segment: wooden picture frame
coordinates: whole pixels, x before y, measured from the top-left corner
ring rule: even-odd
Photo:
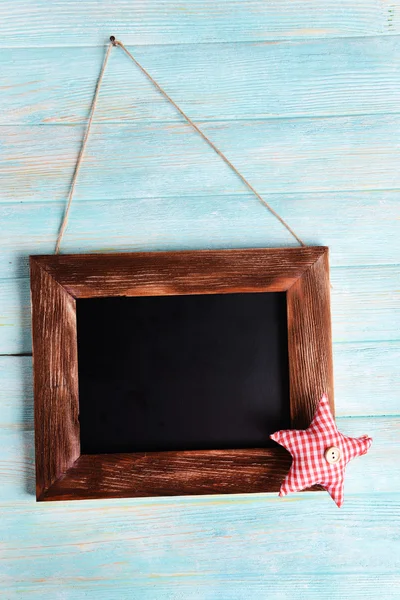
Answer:
[[[209,250],[174,252],[30,256],[33,345],[36,470],[36,496],[38,501],[128,497],[236,493],[277,492],[290,466],[291,456],[282,447],[245,449],[82,455],[80,449],[76,308],[76,299],[97,297],[243,293],[254,292],[286,292],[287,308],[291,427],[306,428],[310,423],[322,393],[327,392],[333,410],[333,382],[328,251],[327,247],[301,247],[303,248]]]

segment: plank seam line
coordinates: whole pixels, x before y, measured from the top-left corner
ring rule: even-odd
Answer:
[[[400,339],[390,339],[370,340],[338,341],[332,341],[333,345],[358,345],[385,344],[398,344],[400,343]]]
[[[278,196],[287,195],[297,196],[301,195],[304,196],[314,194],[314,195],[341,194],[366,194],[374,192],[378,193],[399,192],[400,188],[382,188],[378,189],[352,188],[350,189],[326,189],[314,190],[296,189],[292,191],[280,192],[261,191],[264,195],[269,196],[274,195]],[[62,199],[51,199],[45,201],[36,199],[22,201],[20,200],[11,200],[7,199],[4,202],[0,200],[0,206],[13,204],[27,206],[35,204],[48,204],[61,203]],[[187,195],[185,194],[177,196],[176,194],[159,196],[142,196],[138,198],[140,200],[164,200],[180,198],[202,198],[208,196],[195,194]],[[117,198],[108,197],[99,200],[98,198],[78,198],[78,202],[109,202],[117,200],[120,201],[131,201],[133,202],[137,200],[131,196],[120,196]],[[247,192],[240,192],[228,191],[224,194],[216,193],[210,193],[209,197],[216,197],[245,196]],[[20,175],[16,170],[14,175]]]
[[[24,353],[16,354],[10,353],[12,354],[6,354],[8,353],[2,354],[0,352],[0,357],[32,357],[32,353]]]
[[[203,124],[244,123],[277,121],[304,120],[313,120],[353,118],[368,116],[396,116],[400,115],[400,111],[369,111],[365,112],[321,114],[317,113],[308,114],[296,113],[290,113],[287,115],[278,115],[247,117],[215,118],[196,120],[197,123]],[[110,120],[106,119],[98,120],[93,120],[93,125],[135,126],[143,124],[148,125],[170,125],[168,124],[187,125],[184,121],[176,118],[164,119],[127,119],[123,120]],[[82,120],[47,123],[43,122],[35,123],[12,122],[0,123],[0,127],[64,127],[82,127],[87,123],[83,119]]]
[[[211,124],[222,125],[228,123],[261,123],[273,121],[323,120],[346,119],[350,119],[358,117],[369,116],[373,117],[391,115],[400,116],[400,111],[386,112],[374,112],[326,114],[298,115],[290,116],[254,117],[238,118],[234,117],[230,118],[196,119],[196,123],[203,125]],[[174,119],[133,119],[115,121],[101,120],[102,121],[93,120],[93,125],[106,126],[117,125],[121,127],[126,127],[139,128],[142,124],[151,125],[182,125],[190,131],[189,126],[184,120]],[[20,123],[12,124],[0,123],[0,127],[19,127],[24,128],[49,127],[64,127],[69,128],[85,126],[85,120],[74,122],[46,123]]]
[[[307,36],[287,36],[264,38],[257,38],[249,40],[217,40],[213,39],[201,41],[146,43],[130,43],[124,44],[128,47],[135,47],[139,48],[146,47],[158,47],[173,46],[180,47],[206,45],[228,45],[249,44],[251,45],[289,43],[297,44],[300,42],[306,42],[338,40],[352,40],[382,38],[395,38],[400,37],[400,33],[387,32],[368,34],[343,35]],[[73,45],[67,44],[43,44],[11,45],[3,44],[1,49],[12,49],[55,48],[104,48],[107,44],[107,37],[103,43],[81,44],[78,43]],[[121,37],[127,37],[134,34],[124,33]]]
[[[371,345],[377,346],[388,345],[395,345],[400,344],[400,339],[381,339],[379,340],[369,340],[337,341],[333,341],[332,343],[334,347],[339,346],[344,346],[348,345],[355,346],[361,348],[366,347],[368,350]],[[0,358],[5,357],[32,357],[32,353],[26,352],[22,352],[20,353],[0,353]]]
[[[171,199],[187,199],[218,198],[243,197],[252,198],[252,193],[244,191],[229,191],[222,193],[217,191],[210,194],[201,193],[201,192],[190,194],[146,196],[140,196],[134,197],[130,196],[106,197],[84,198],[79,198],[79,204],[88,203],[118,201],[124,202],[129,201],[134,202]],[[269,197],[292,196],[298,197],[300,195],[304,196],[315,195],[353,194],[364,195],[382,193],[400,193],[400,188],[375,188],[357,189],[352,188],[348,189],[341,189],[335,190],[330,189],[319,191],[314,190],[306,191],[299,191],[265,192]],[[62,199],[36,200],[25,201],[17,200],[10,200],[0,201],[0,206],[9,205],[27,206],[37,204],[47,205],[52,204],[65,204]]]
[[[357,194],[382,193],[398,193],[400,188],[355,188],[331,189],[327,188],[318,190],[296,189],[292,191],[272,192],[267,190],[263,194],[269,196],[276,196],[289,195],[296,196],[337,194]],[[141,196],[137,198],[132,198],[132,196],[119,196],[115,198],[110,197],[101,199],[95,198],[78,198],[78,202],[91,202],[119,200],[119,201],[154,200],[185,198],[223,197],[238,196],[252,196],[246,192],[228,191],[224,193],[213,192],[208,195],[193,193],[193,195],[183,194],[178,196],[176,194],[157,196]],[[0,206],[8,204],[28,205],[40,203],[42,204],[61,203],[62,199],[51,199],[45,201],[36,199],[22,201],[20,200],[8,200],[2,201],[0,198]],[[14,175],[19,175],[19,171],[15,170]]]

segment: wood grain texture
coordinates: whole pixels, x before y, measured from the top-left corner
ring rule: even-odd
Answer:
[[[210,250],[145,253],[84,254],[72,255],[43,255],[34,257],[34,261],[61,285],[71,295],[75,298],[126,296],[150,296],[192,294],[234,293],[254,291],[265,292],[280,292],[288,290],[294,283],[327,249],[323,247],[300,247],[298,248],[274,248]]]
[[[253,247],[278,247],[297,246],[297,242],[254,196],[245,194],[172,197],[117,199],[112,197],[102,201],[79,201],[73,206],[61,249],[62,253],[152,251],[161,251]],[[340,266],[392,264],[397,262],[400,255],[400,240],[397,221],[400,191],[351,192],[302,194],[268,194],[264,197],[287,221],[309,245],[330,245],[330,267]],[[0,255],[0,271],[2,278],[28,277],[28,255],[33,254],[51,254],[54,250],[56,237],[65,206],[64,202],[0,203],[0,240],[2,251]],[[382,245],[382,229],[375,227],[378,221],[384,223],[385,241]],[[357,244],[352,243],[356,232]]]
[[[400,271],[398,266],[375,266],[377,267],[346,269],[338,269],[331,273],[331,280],[334,292],[331,296],[334,315],[333,324],[333,339],[337,342],[385,340],[399,340],[400,314],[399,310],[400,290]],[[376,276],[376,286],[373,290],[372,282]]]
[[[373,438],[373,444],[368,454],[352,461],[346,466],[345,491],[345,501],[349,494],[359,495],[362,503],[361,495],[372,493],[381,494],[390,500],[390,494],[400,493],[400,464],[393,460],[400,448],[400,417],[363,417],[337,417],[338,428],[346,435],[356,437],[367,434]],[[0,465],[0,513],[3,506],[24,505],[35,515],[35,454],[33,430],[3,427],[0,430],[0,442],[2,450]],[[335,522],[341,519],[341,513],[337,511]],[[288,502],[295,501],[295,497],[288,496]],[[99,505],[105,507],[106,503],[99,500]],[[266,495],[265,498],[275,497],[275,491],[272,496]],[[153,500],[147,498],[150,507]],[[247,500],[252,496],[246,495]],[[214,496],[216,503],[218,498]],[[76,503],[71,507],[77,507]],[[117,499],[112,500],[118,503]],[[66,507],[67,511],[72,510]]]
[[[58,128],[47,123],[83,122],[106,38],[113,32],[133,47],[143,61],[196,119],[216,119],[221,112],[242,120],[276,119],[276,136],[268,128],[252,154],[245,127],[236,139],[234,153],[244,171],[251,171],[274,204],[308,243],[331,246],[330,256],[332,269],[332,302],[336,414],[395,414],[398,410],[398,275],[399,237],[397,233],[398,125],[391,115],[386,118],[387,127],[377,127],[380,118],[357,118],[354,113],[398,111],[398,48],[399,3],[368,0],[266,2],[259,0],[125,2],[58,0],[50,5],[43,0],[5,1],[0,6],[3,40],[0,56],[0,121],[9,127],[0,129],[1,200],[0,307],[0,352],[30,352],[27,255],[51,252],[83,130]],[[272,597],[278,600],[320,600],[327,592],[332,600],[369,600],[398,600],[400,543],[398,533],[400,475],[396,456],[399,440],[399,422],[385,417],[338,419],[339,428],[349,435],[370,434],[375,439],[369,454],[347,465],[345,506],[339,511],[325,494],[300,494],[283,500],[271,495],[40,503],[34,504],[34,454],[29,357],[2,357],[0,389],[0,594],[8,600],[92,599],[111,600],[249,600]],[[154,137],[150,125],[145,136],[123,135],[111,120],[144,119],[158,131],[162,120],[172,122],[176,117],[145,85],[129,63],[114,53],[115,60],[99,104],[99,118],[111,118],[99,164],[99,143],[91,147],[79,193],[64,248],[65,252],[155,250],[290,245],[289,239],[262,211],[247,212],[247,196],[214,165],[195,162],[204,150],[179,141],[171,145],[165,136]],[[119,161],[128,148],[129,157],[113,181],[103,167]],[[313,117],[321,115],[344,115],[336,129]],[[130,74],[127,98],[121,92],[125,65]],[[25,361],[25,367],[12,367],[13,361]],[[225,44],[239,39],[251,44]],[[254,157],[264,164],[255,170]],[[275,117],[294,116],[289,122]],[[229,139],[224,150],[233,152]],[[109,139],[117,139],[110,152]]]
[[[359,342],[361,343],[333,344],[335,384],[335,405],[337,417],[352,416],[373,416],[400,415],[400,408],[398,397],[398,391],[400,387],[400,373],[398,367],[400,359],[400,342]],[[0,379],[2,384],[0,388],[0,427],[12,429],[33,429],[33,410],[32,361],[31,356],[0,356]]]
[[[42,269],[36,260],[31,259],[32,336],[33,340],[34,408],[36,460],[36,495],[38,499],[47,488],[77,459],[80,453],[77,355],[75,301],[51,276]]]
[[[298,1],[284,0],[278,3],[259,0],[224,0],[217,4],[211,0],[183,0],[177,4],[174,0],[161,0],[129,2],[117,0],[112,4],[73,0],[60,0],[53,5],[50,19],[46,0],[26,0],[23,5],[8,0],[1,5],[0,19],[4,25],[3,35],[7,46],[89,46],[105,44],[111,34],[118,36],[127,44],[155,44],[219,42],[287,38],[355,36],[399,33],[399,6],[397,0],[388,3],[371,0],[342,0],[339,5],[333,0],[322,3],[315,0]]]
[[[76,500],[102,498],[109,498],[198,495],[209,494],[233,494],[244,493],[277,492],[291,464],[291,458],[288,452],[277,449],[222,450],[166,452],[156,452],[125,454],[82,455],[43,495],[42,500]]]
[[[0,379],[1,383],[0,392],[0,428],[21,429],[28,429],[33,430],[33,381],[32,358],[29,354],[29,356],[0,356]]]
[[[311,423],[320,399],[325,392],[328,396],[331,408],[334,415],[334,400],[330,298],[330,286],[328,248],[325,253],[320,256],[289,289],[287,293],[287,309],[288,337],[291,408],[291,419],[292,427],[296,429],[305,429]]]
[[[377,265],[363,268],[356,267],[331,269],[332,288],[331,293],[333,343],[398,341],[400,324],[399,303],[399,267],[392,265]],[[0,280],[0,354],[31,353],[29,279],[23,279]]]
[[[397,551],[400,502],[400,495],[348,495],[340,513],[327,495],[310,493],[283,500],[273,496],[232,496],[175,500],[87,502],[42,504],[32,508],[25,505],[7,507],[0,522],[0,533],[5,556],[0,581],[7,598],[29,597],[50,599],[58,596],[71,600],[79,598],[167,600],[182,598],[193,600],[245,600],[258,597],[301,600],[322,598],[329,586],[329,596],[335,600],[344,600],[351,584],[351,598],[398,598],[396,585],[399,581],[400,556]],[[14,542],[18,531],[18,545]]]
[[[275,598],[287,598],[293,600],[304,600],[305,592],[310,600],[321,599],[328,586],[332,600],[342,600],[350,587],[354,600],[375,600],[378,595],[384,594],[385,600],[398,600],[397,587],[400,579],[396,573],[375,573],[368,575],[361,573],[346,573],[341,571],[325,573],[286,573],[270,574],[267,560],[261,569],[261,575],[256,572],[249,573],[239,569],[233,573],[227,568],[217,572],[210,567],[208,573],[181,572],[176,575],[162,572],[153,573],[147,577],[135,572],[135,584],[130,577],[122,578],[117,575],[105,578],[99,584],[97,576],[81,575],[77,581],[67,576],[55,575],[46,579],[45,585],[34,578],[28,581],[23,577],[10,581],[5,588],[11,600],[20,599],[20,594],[28,592],[32,599],[50,598],[62,585],[64,598],[68,600],[75,600],[77,592],[83,594],[85,598],[96,600],[108,600],[117,588],[118,598],[126,600],[140,594],[140,600],[153,600],[155,587],[159,598],[167,599],[183,597],[188,600],[212,600],[217,597],[226,600],[242,600],[262,594],[268,595],[275,594]],[[254,563],[250,560],[245,566],[251,570]]]
[[[288,454],[278,450],[231,450],[192,452],[167,452],[79,456],[77,334],[76,329],[75,298],[178,295],[185,294],[216,294],[257,292],[287,292],[290,401],[292,426],[304,428],[310,424],[322,393],[328,392],[332,410],[334,406],[328,251],[326,247],[295,248],[111,254],[97,255],[48,255],[31,257],[31,272],[34,378],[37,500],[75,500],[92,498],[223,493],[256,493],[262,491],[277,491],[288,465]]]
[[[400,189],[399,159],[400,114],[321,118],[217,121],[198,123],[209,137],[227,156],[260,193],[301,193]],[[74,201],[75,206],[83,199],[105,200],[111,197],[121,199],[165,197],[212,194],[229,195],[248,191],[241,181],[188,125],[178,123],[138,122],[123,124],[97,124],[93,127],[80,173]],[[1,126],[0,136],[7,141],[0,146],[0,169],[3,173],[1,202],[65,201],[83,134],[83,125],[58,125],[56,129],[52,126]],[[110,152],[110,143],[119,151]]]
[[[400,386],[400,371],[397,367],[400,363],[400,342],[395,341],[391,342],[373,342],[338,344],[333,345],[334,359],[335,393],[336,416],[357,415],[374,416],[395,415],[400,414],[399,392]]]
[[[159,46],[128,46],[130,50],[184,110],[195,120],[250,119],[399,112],[400,83],[397,74],[400,64],[400,45],[398,37],[376,37],[368,39],[360,38],[284,41],[274,44],[262,42],[257,43],[168,45],[161,52]],[[52,48],[15,49],[3,50],[2,77],[6,83],[0,96],[0,125],[86,123],[95,84],[104,55],[104,47],[82,51],[80,47]],[[122,52],[114,49],[103,82],[94,122],[181,121],[180,117]]]

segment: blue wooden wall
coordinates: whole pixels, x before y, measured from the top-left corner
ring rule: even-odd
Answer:
[[[399,336],[400,72],[400,2],[380,0],[112,0],[4,0],[0,5],[0,224],[0,596],[6,599],[201,600],[400,599],[400,471]],[[271,495],[34,504],[33,415],[29,293],[27,259],[29,253],[52,253],[108,35],[117,35],[181,106],[187,111],[307,243],[331,246],[334,350],[338,425],[347,435],[371,434],[375,441],[368,455],[348,465],[345,504],[339,511],[327,494],[299,494],[283,499]],[[78,185],[63,251],[68,252],[293,245],[293,239],[162,99],[120,50],[114,49],[99,101],[99,107]]]

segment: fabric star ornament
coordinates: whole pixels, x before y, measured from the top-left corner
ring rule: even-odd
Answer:
[[[284,496],[290,492],[297,492],[317,484],[325,488],[339,507],[343,505],[343,491],[345,467],[350,460],[367,452],[372,443],[372,439],[367,436],[352,438],[344,435],[338,431],[329,404],[328,398],[325,393],[321,399],[311,424],[307,430],[280,430],[269,437],[284,447],[291,453],[293,460],[290,470],[280,489],[279,496]]]

